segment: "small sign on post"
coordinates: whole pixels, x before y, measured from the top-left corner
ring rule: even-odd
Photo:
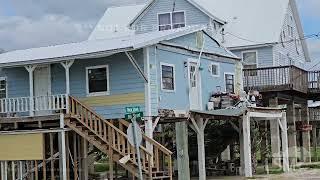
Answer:
[[[143,112],[141,112],[141,108],[137,106],[135,107],[127,107],[125,108],[126,112],[125,119],[128,121],[132,119],[133,119],[134,115],[135,116],[137,121],[141,121],[143,117],[144,113],[143,115]]]

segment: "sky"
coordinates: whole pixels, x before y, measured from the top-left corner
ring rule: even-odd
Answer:
[[[144,2],[146,0],[0,0],[0,48],[8,51],[18,49],[22,49],[45,46],[74,42],[78,42],[87,39],[97,22],[102,16],[107,8],[111,6],[118,6],[128,4]],[[297,2],[304,29],[306,35],[312,34],[320,32],[320,0],[296,0]],[[308,45],[312,60],[315,62],[320,61],[320,39],[308,40]]]

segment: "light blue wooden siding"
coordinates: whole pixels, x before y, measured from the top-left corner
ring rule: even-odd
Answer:
[[[110,95],[118,95],[134,93],[144,93],[144,89],[145,85],[143,80],[124,53],[122,53],[103,58],[80,60],[76,60],[70,70],[70,85],[71,95],[81,99],[86,97],[86,67],[102,65],[109,65],[110,91]],[[29,97],[29,78],[27,70],[23,67],[14,68],[4,69],[0,75],[7,77],[8,83],[8,97]],[[65,94],[65,69],[59,64],[51,64],[51,87],[52,94]],[[97,112],[107,118],[123,118],[125,113],[124,110],[126,106],[141,106],[144,111],[144,104],[133,104],[129,103],[129,104],[106,106],[91,107],[98,111]],[[142,49],[132,53],[143,70],[144,66]]]
[[[235,75],[235,66],[234,61],[226,62],[219,61],[219,59],[210,60],[208,59],[202,59],[201,62],[201,66],[203,70],[200,71],[201,75],[202,83],[202,98],[203,110],[207,110],[207,104],[212,94],[217,92],[221,88],[222,92],[226,90],[225,76],[225,73],[231,73]],[[213,62],[219,64],[220,68],[220,72],[219,77],[214,77],[209,70],[210,69]]]
[[[164,49],[158,48],[157,53],[157,61],[158,79],[159,85],[158,89],[159,93],[159,109],[184,110],[188,110],[190,105],[189,98],[189,82],[187,73],[188,69],[185,65],[189,58],[197,59],[197,57],[195,56],[169,51]],[[224,73],[235,73],[235,68],[234,61],[230,59],[230,62],[225,62],[218,59],[213,59],[201,58],[201,64],[202,70],[200,71],[202,84],[201,86],[202,92],[202,97],[203,109],[205,109],[210,96],[212,93],[217,91],[217,87],[220,86],[223,91],[225,88]],[[175,88],[176,88],[174,92],[168,92],[161,90],[161,63],[166,63],[171,64],[175,66]],[[220,77],[213,77],[209,69],[212,63],[219,63],[220,67]]]
[[[109,65],[110,91],[110,95],[118,95],[123,94],[140,92],[144,92],[144,81],[130,62],[127,56],[123,53],[111,56],[97,59],[79,60],[74,63],[70,70],[70,77],[71,95],[81,98],[86,97],[86,67],[102,65]],[[144,104],[126,104],[122,105],[109,106],[97,107],[93,107],[98,113],[102,115],[106,118],[123,118],[125,113],[125,107],[134,105],[142,107],[144,110]],[[134,52],[135,57],[142,69],[143,69],[143,54],[142,50]],[[63,79],[60,81],[63,82]]]
[[[267,47],[263,47],[251,49],[247,49],[237,50],[232,51],[234,54],[241,58],[242,58],[242,52],[249,51],[257,51],[258,55],[258,60],[257,58],[258,63],[258,67],[270,67],[274,66],[273,61],[273,47],[269,46]]]
[[[7,78],[8,97],[12,98],[17,97],[28,97],[29,95],[29,75],[27,70],[23,67],[18,67],[16,68],[6,68],[2,70],[1,75]]]
[[[71,94],[77,97],[86,97],[86,67],[104,65],[109,65],[110,91],[110,95],[115,95],[129,93],[140,92],[144,92],[144,81],[130,62],[127,56],[123,53],[103,58],[96,59],[80,60],[75,61],[70,70],[70,78]],[[143,70],[143,54],[142,50],[141,50],[134,53],[134,55]]]
[[[157,14],[160,13],[173,12],[173,7],[175,11],[185,11],[186,19],[186,25],[207,24],[205,25],[209,24],[209,17],[197,8],[185,0],[176,0],[175,2],[175,6],[174,8],[173,5],[173,1],[163,0],[156,0],[156,1],[146,12],[143,16],[142,18],[137,20],[133,27],[137,29],[137,33],[143,33],[153,31],[157,31],[158,29],[158,19]]]
[[[185,47],[201,50],[203,45],[204,45],[204,51],[216,53],[218,53],[222,55],[230,56],[230,54],[215,41],[210,37],[206,34],[202,32],[198,32],[200,33],[194,33],[186,35],[170,40],[169,42],[175,43]],[[200,34],[200,38],[202,35],[204,40],[200,41],[199,36]],[[198,42],[197,40],[198,38]]]

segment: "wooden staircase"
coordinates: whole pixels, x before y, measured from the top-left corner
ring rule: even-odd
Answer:
[[[70,118],[65,120],[65,124],[78,134],[110,157],[116,162],[135,176],[138,177],[138,166],[137,157],[134,146],[129,143],[125,130],[128,124],[123,121],[119,120],[119,128],[114,125],[111,121],[106,120],[90,108],[86,106],[78,100],[70,96],[69,99],[69,104],[68,111]],[[143,135],[143,144],[140,147],[140,155],[144,179],[172,179],[172,163],[171,158],[172,152],[167,149],[157,142]],[[119,163],[120,158],[130,155],[129,161],[125,164]],[[153,152],[149,152],[146,147],[147,144],[152,145]]]

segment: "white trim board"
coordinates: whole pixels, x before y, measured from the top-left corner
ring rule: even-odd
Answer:
[[[101,65],[97,66],[94,66],[86,67],[86,74],[85,72],[86,78],[86,96],[105,96],[110,95],[110,82],[109,73],[110,75],[109,70],[109,65]],[[88,70],[93,69],[97,69],[100,68],[106,68],[107,85],[107,91],[103,92],[89,93],[89,83],[88,74]]]
[[[163,62],[160,62],[160,79],[161,87],[161,91],[171,93],[169,92],[173,93],[176,92],[176,75],[175,66],[176,65]],[[173,88],[175,89],[171,90],[168,90],[163,88],[162,73],[162,66],[169,66],[173,68],[173,81],[174,85],[173,83],[174,87]]]

